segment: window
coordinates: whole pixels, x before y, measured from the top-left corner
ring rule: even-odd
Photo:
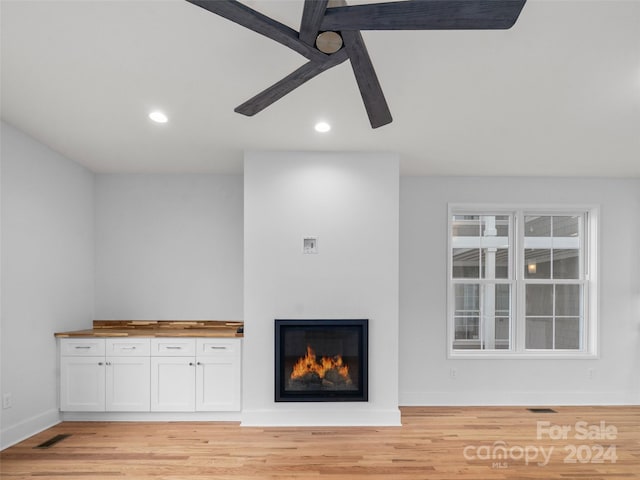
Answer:
[[[454,205],[449,207],[449,287],[448,291],[449,353],[453,356],[530,355],[545,356],[554,355],[575,357],[595,354],[596,316],[595,248],[597,213],[596,208],[513,208]]]

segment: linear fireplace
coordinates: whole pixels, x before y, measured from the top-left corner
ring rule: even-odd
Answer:
[[[309,320],[275,319],[275,402],[327,402],[368,401],[368,319],[350,320]]]

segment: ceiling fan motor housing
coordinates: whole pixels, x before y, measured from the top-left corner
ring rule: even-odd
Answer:
[[[322,52],[326,54],[331,54],[335,53],[340,50],[343,44],[342,36],[338,33],[333,31],[326,31],[319,34],[316,39],[316,47]]]

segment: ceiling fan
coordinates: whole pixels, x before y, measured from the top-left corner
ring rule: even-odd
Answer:
[[[346,0],[305,0],[299,32],[250,8],[237,0],[186,0],[191,3],[265,36],[290,48],[307,58],[308,62],[284,78],[235,108],[235,112],[250,116],[254,115],[319,74],[349,59],[372,127],[376,128],[391,123],[392,117],[377,76],[361,35],[360,30],[426,30],[473,29],[507,29],[514,25],[524,5],[527,0],[408,0],[346,6]]]

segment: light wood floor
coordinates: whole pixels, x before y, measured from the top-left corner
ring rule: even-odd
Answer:
[[[112,423],[65,422],[1,452],[1,479],[111,479],[115,478],[169,480],[240,479],[379,479],[392,480],[437,479],[518,479],[619,479],[640,478],[640,411],[639,407],[556,407],[557,413],[532,413],[523,407],[466,407],[462,408],[416,407],[402,409],[403,426],[379,428],[251,428],[233,424],[205,423]],[[49,449],[33,449],[39,444],[58,434],[72,435]],[[564,427],[567,438],[549,439],[549,433],[561,434]],[[587,430],[591,438],[583,439],[583,430]],[[547,464],[542,456],[551,453]]]

